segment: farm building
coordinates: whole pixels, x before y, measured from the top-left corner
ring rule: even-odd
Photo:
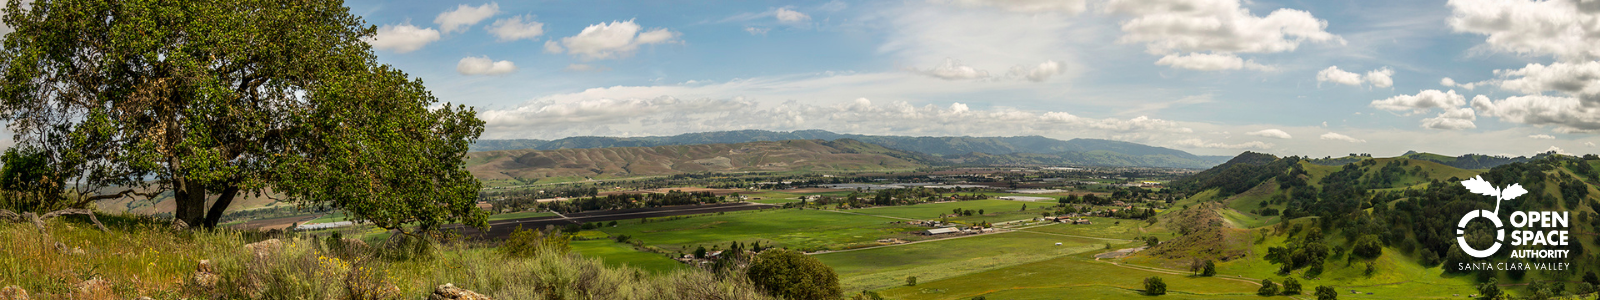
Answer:
[[[934,235],[954,233],[958,233],[961,231],[957,228],[936,228],[932,229],[926,230],[926,235]]]

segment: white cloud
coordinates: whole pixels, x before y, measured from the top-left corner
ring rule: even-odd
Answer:
[[[1269,137],[1281,139],[1290,139],[1293,137],[1288,133],[1279,129],[1265,129],[1261,130],[1247,133],[1249,135],[1256,136]]]
[[[1415,113],[1419,113],[1434,108],[1449,108],[1458,107],[1466,104],[1465,96],[1456,93],[1453,89],[1447,92],[1442,92],[1438,90],[1424,90],[1415,95],[1400,95],[1382,100],[1375,100],[1370,103],[1371,107],[1385,110],[1398,111],[1410,110]]]
[[[574,36],[562,38],[559,44],[554,41],[550,41],[545,44],[545,52],[558,53],[563,52],[589,59],[603,59],[622,58],[630,56],[642,45],[674,42],[679,33],[662,28],[642,32],[642,27],[632,21],[632,20],[590,25],[578,34]]]
[[[1544,151],[1539,152],[1542,153],[1547,153],[1552,152],[1565,155],[1571,155],[1563,149],[1556,146],[1549,146],[1551,147],[1547,149]]]
[[[1519,0],[1452,0],[1447,3],[1452,9],[1453,14],[1448,21],[1455,31],[1487,35],[1486,45],[1495,50],[1525,55],[1551,55],[1563,61],[1586,61],[1600,59],[1600,28],[1596,22],[1600,22],[1600,3],[1593,0],[1561,0],[1541,1]]]
[[[1528,137],[1530,138],[1537,139],[1555,139],[1555,137],[1547,134],[1537,134],[1533,135],[1529,135]]]
[[[1472,108],[1460,108],[1453,107],[1447,108],[1436,117],[1423,119],[1421,126],[1424,128],[1444,130],[1452,130],[1471,129],[1476,128],[1475,122],[1476,118],[1476,114]]]
[[[1362,80],[1359,74],[1341,70],[1336,66],[1330,66],[1328,68],[1318,72],[1317,77],[1318,82],[1329,82],[1360,87]]]
[[[809,15],[786,8],[778,8],[774,13],[774,17],[781,22],[790,23],[795,23],[807,21],[811,19]]]
[[[1232,54],[1190,53],[1186,55],[1169,54],[1156,61],[1156,65],[1167,65],[1177,68],[1206,71],[1229,70],[1235,70],[1243,68],[1262,71],[1271,71],[1275,69],[1274,67],[1260,64],[1242,59]]]
[[[497,40],[502,42],[523,39],[531,39],[536,38],[545,34],[543,28],[544,24],[533,20],[534,16],[516,16],[509,18],[497,20],[488,28],[489,32],[497,37]]]
[[[1584,142],[1584,145],[1590,147],[1596,147],[1596,144],[1592,142]]]
[[[1174,145],[1196,148],[1227,149],[1263,149],[1272,148],[1272,144],[1259,141],[1253,141],[1234,144],[1230,144],[1219,142],[1206,142],[1197,138],[1192,138],[1175,141]]]
[[[1444,77],[1446,78],[1441,79],[1440,84],[1447,87],[1458,87],[1470,91],[1474,89],[1477,83],[1459,83],[1448,77]]]
[[[465,57],[458,62],[457,70],[460,74],[467,75],[499,75],[511,73],[518,69],[513,62],[504,60],[500,61],[494,61],[485,56],[483,57]]]
[[[1104,38],[1096,36],[1108,33],[1105,28],[1070,18],[1037,16],[1019,16],[1015,13],[996,9],[962,9],[958,6],[944,5],[919,5],[915,2],[905,2],[901,5],[882,11],[876,16],[890,22],[883,42],[877,50],[905,66],[925,67],[940,64],[948,58],[961,58],[962,63],[975,69],[989,71],[992,77],[1000,77],[1015,67],[1021,67],[1021,76],[1007,79],[1029,79],[1026,75],[1037,69],[1036,81],[1048,77],[1050,81],[1071,80],[1086,70],[1076,57],[1085,44]],[[1054,68],[1046,61],[1054,61]]]
[[[1214,53],[1273,53],[1293,51],[1304,41],[1345,43],[1342,38],[1324,31],[1328,22],[1316,18],[1307,12],[1293,9],[1279,9],[1263,17],[1252,15],[1248,9],[1242,8],[1239,0],[1215,0],[1205,1],[1183,0],[1110,0],[1103,5],[1105,12],[1134,17],[1121,23],[1124,36],[1117,40],[1121,43],[1145,43],[1149,54],[1162,55],[1208,51]]]
[[[1030,13],[1053,13],[1057,12],[1072,15],[1078,14],[1086,10],[1086,0],[942,0],[944,1],[936,0],[933,2],[942,2],[955,4],[966,7],[994,7],[1013,12]]]
[[[1553,63],[1549,65],[1536,64],[1529,64],[1522,69],[1510,70],[1496,70],[1495,74],[1503,78],[1499,85],[1501,89],[1516,91],[1531,95],[1540,94],[1547,91],[1554,91],[1564,93],[1578,98],[1585,107],[1600,106],[1600,60],[1578,63]],[[1596,24],[1600,27],[1600,19],[1596,19]]]
[[[1020,66],[1015,66],[1010,69],[1008,76],[1015,78],[1020,78],[1035,82],[1041,82],[1057,74],[1061,74],[1064,70],[1061,64],[1053,60],[1048,60],[1031,68]]]
[[[1600,109],[1584,106],[1577,98],[1540,95],[1512,96],[1498,101],[1492,101],[1483,96],[1475,97],[1470,105],[1483,115],[1496,117],[1503,121],[1538,126],[1554,126],[1556,131],[1565,133],[1578,132],[1600,132]]]
[[[464,31],[469,27],[498,13],[498,4],[493,2],[476,7],[474,7],[464,4],[459,5],[456,9],[439,14],[433,22],[440,25],[441,30],[445,33],[459,32]]]
[[[1391,68],[1384,67],[1379,69],[1370,71],[1365,75],[1364,79],[1375,87],[1382,88],[1388,88],[1393,86],[1393,80],[1391,76],[1395,73]]]
[[[947,80],[955,80],[978,79],[990,77],[988,72],[971,67],[963,64],[959,61],[947,58],[941,65],[925,70],[912,69],[917,73]]]
[[[766,35],[770,30],[770,28],[745,27],[745,31],[753,35]]]
[[[402,25],[385,25],[378,28],[374,36],[362,39],[375,49],[392,51],[396,53],[405,53],[417,50],[430,43],[440,39],[440,32],[431,28],[421,28],[408,24]]]
[[[1353,143],[1365,143],[1365,140],[1358,139],[1345,135],[1337,133],[1331,132],[1327,132],[1319,137],[1324,140],[1328,140],[1343,141]]]

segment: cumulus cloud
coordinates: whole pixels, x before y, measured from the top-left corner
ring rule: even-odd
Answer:
[[[1448,77],[1444,77],[1446,78],[1441,79],[1440,84],[1447,87],[1458,87],[1470,91],[1476,87],[1476,83],[1459,83]]]
[[[1533,135],[1529,135],[1528,137],[1530,138],[1537,139],[1555,139],[1555,137],[1547,134],[1537,134]]]
[[[1465,96],[1456,93],[1453,89],[1447,92],[1442,92],[1438,90],[1424,90],[1415,95],[1400,95],[1382,100],[1373,100],[1369,106],[1380,109],[1395,111],[1404,111],[1409,110],[1415,113],[1419,113],[1434,108],[1449,108],[1458,107],[1466,104]]]
[[[408,24],[401,25],[385,25],[378,28],[374,36],[362,39],[375,49],[392,51],[396,53],[405,53],[417,50],[430,43],[439,40],[441,35],[439,31],[431,28],[421,28]]]
[[[546,52],[557,53],[567,53],[587,59],[603,59],[622,58],[630,56],[642,45],[668,43],[675,42],[679,34],[664,28],[653,29],[646,31],[632,20],[589,25],[578,34],[574,36],[562,38],[559,43],[555,41],[548,41],[545,45]]]
[[[1231,54],[1197,53],[1190,53],[1186,55],[1169,54],[1156,61],[1156,65],[1165,65],[1184,69],[1208,71],[1227,70],[1237,70],[1243,68],[1262,71],[1270,71],[1276,69],[1273,67],[1256,63],[1253,61],[1248,61]]]
[[[924,70],[912,69],[917,73],[942,79],[949,80],[957,80],[978,79],[990,77],[988,72],[971,67],[963,64],[959,61],[947,58],[944,63],[929,69]]]
[[[1548,153],[1552,152],[1565,155],[1571,155],[1563,149],[1556,146],[1549,146],[1551,147],[1540,153]]]
[[[497,20],[488,28],[489,32],[497,37],[497,40],[503,42],[521,39],[534,39],[544,34],[543,28],[544,24],[533,20],[533,16],[516,16],[509,18]]]
[[[1065,72],[1061,64],[1053,60],[1048,60],[1033,67],[1017,66],[1012,67],[1008,73],[1008,77],[1024,79],[1035,82],[1041,82],[1053,76]]]
[[[1421,126],[1424,128],[1444,130],[1452,130],[1471,129],[1476,128],[1475,121],[1476,115],[1472,108],[1447,108],[1436,117],[1423,119]]]
[[[1367,141],[1341,134],[1332,132],[1327,132],[1319,137],[1324,140],[1328,140],[1343,141],[1353,143],[1364,143]]]
[[[1595,26],[1600,18],[1600,3],[1593,0],[1558,0],[1544,1],[1522,0],[1452,0],[1447,3],[1453,13],[1448,22],[1455,31],[1486,35],[1486,45],[1494,50],[1525,55],[1551,55],[1563,61],[1587,61],[1600,59],[1600,26]]]
[[[947,0],[945,1],[935,1],[954,4],[966,7],[992,7],[1014,12],[1027,13],[1063,13],[1071,15],[1076,15],[1086,10],[1086,0]]]
[[[1285,131],[1278,129],[1264,129],[1262,130],[1246,133],[1246,134],[1254,136],[1270,137],[1274,138],[1283,139],[1290,139],[1293,137]]]
[[[811,19],[809,15],[786,8],[778,8],[774,13],[774,17],[781,22],[791,23],[795,23],[807,21]]]
[[[1318,82],[1329,82],[1339,84],[1354,86],[1361,86],[1363,82],[1370,84],[1375,87],[1384,88],[1393,87],[1393,81],[1392,76],[1395,72],[1388,67],[1384,67],[1367,72],[1365,76],[1355,73],[1339,69],[1337,66],[1331,66],[1318,72],[1317,77]]]
[[[453,10],[447,11],[442,13],[437,16],[434,22],[440,26],[444,33],[449,33],[465,31],[469,27],[498,13],[498,3],[490,3],[474,7],[464,4],[459,5]]]
[[[1481,115],[1495,117],[1503,121],[1538,126],[1554,126],[1557,132],[1581,132],[1590,133],[1600,131],[1600,109],[1582,105],[1578,98],[1542,95],[1511,96],[1496,102],[1482,96],[1475,97],[1471,104]]]
[[[1382,88],[1388,88],[1393,86],[1393,81],[1391,76],[1395,73],[1392,69],[1386,67],[1370,71],[1365,75],[1364,80],[1375,87]]]
[[[1600,106],[1600,60],[1578,63],[1553,63],[1549,65],[1535,64],[1529,64],[1522,69],[1508,70],[1496,70],[1495,74],[1503,78],[1500,82],[1500,89],[1516,91],[1531,95],[1552,91],[1563,93],[1578,98],[1585,107]]]
[[[1360,75],[1358,74],[1342,70],[1335,66],[1330,66],[1328,68],[1318,72],[1317,77],[1318,82],[1330,82],[1340,84],[1355,86],[1360,86],[1362,81]]]
[[[460,74],[467,75],[499,75],[511,73],[518,69],[513,62],[504,60],[498,61],[494,61],[485,56],[481,57],[465,57],[458,62],[457,70]]]
[[[1241,143],[1231,144],[1220,142],[1206,142],[1197,138],[1192,138],[1175,141],[1173,145],[1195,148],[1228,149],[1263,149],[1272,148],[1272,144],[1259,141],[1253,141]]]
[[[1334,42],[1343,43],[1343,39],[1325,31],[1328,22],[1316,18],[1307,12],[1293,9],[1279,9],[1263,17],[1257,16],[1241,6],[1238,0],[1195,1],[1191,0],[1110,0],[1103,5],[1105,12],[1134,17],[1121,23],[1124,36],[1117,41],[1123,43],[1145,43],[1148,53],[1159,55],[1208,51],[1214,53],[1273,53],[1293,51],[1303,42]]]

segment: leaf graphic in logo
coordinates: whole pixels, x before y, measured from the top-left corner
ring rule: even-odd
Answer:
[[[1514,184],[1501,191],[1500,200],[1510,200],[1527,193],[1528,191],[1526,190],[1518,184]]]
[[[1481,176],[1473,176],[1475,177],[1459,182],[1471,192],[1478,194],[1492,196],[1496,197],[1498,201],[1505,198],[1500,197],[1503,192],[1497,189],[1490,183],[1482,179]],[[1518,195],[1527,192],[1518,185],[1514,185],[1518,191],[1522,191]]]

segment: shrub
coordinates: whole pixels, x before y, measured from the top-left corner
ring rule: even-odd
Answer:
[[[1203,269],[1200,276],[1212,276],[1216,275],[1215,265],[1213,261],[1207,260],[1204,264]]]
[[[1282,288],[1282,295],[1298,295],[1302,293],[1302,287],[1300,283],[1294,278],[1291,277],[1286,279],[1283,283]]]
[[[1166,290],[1167,286],[1161,278],[1156,276],[1145,278],[1144,283],[1144,290],[1145,294],[1153,296],[1166,294]]]
[[[836,272],[817,259],[791,250],[775,249],[762,252],[756,257],[747,270],[748,277],[754,284],[773,296],[796,300],[817,299],[835,299],[843,297]]]
[[[1318,300],[1337,300],[1337,293],[1334,288],[1327,286],[1317,286],[1315,294]]]
[[[917,283],[917,277],[913,276],[910,276],[906,278],[906,286],[915,286]]]
[[[1258,290],[1257,294],[1261,296],[1273,296],[1278,294],[1278,286],[1269,279],[1262,279],[1261,286]]]
[[[543,231],[522,229],[519,225],[497,250],[504,255],[511,257],[531,257],[543,250],[553,250],[560,253],[570,252],[569,237],[553,230]]]

